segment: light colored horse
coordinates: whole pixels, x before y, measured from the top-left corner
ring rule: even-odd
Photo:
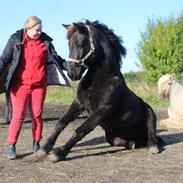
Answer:
[[[160,99],[168,98],[169,102],[168,113],[169,118],[167,119],[160,120],[159,125],[164,127],[169,128],[182,129],[183,127],[183,87],[179,81],[177,80],[176,79],[175,75],[171,74],[165,74],[159,79],[158,84],[158,94]]]

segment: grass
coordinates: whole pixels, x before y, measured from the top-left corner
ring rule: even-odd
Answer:
[[[58,86],[49,86],[47,90],[46,100],[45,103],[49,103],[62,104],[70,104],[73,100],[75,98],[76,92],[76,87],[72,87]]]
[[[149,104],[154,108],[161,109],[167,108],[168,104],[168,101],[166,100],[160,101],[157,96],[157,84],[153,83],[148,83],[145,78],[144,73],[145,72],[139,72],[133,73],[135,72],[131,72],[123,75],[127,84],[130,89],[136,94]],[[56,86],[49,86],[47,92],[46,99],[45,103],[58,104],[64,104],[68,105],[72,102],[75,97],[76,93],[76,87],[77,83],[73,82],[72,84],[71,82],[72,87]],[[0,101],[4,101],[5,98],[3,93],[0,96]]]
[[[62,104],[67,105],[71,103],[75,97],[76,93],[76,86],[72,87],[58,86],[48,86],[47,91],[47,93],[45,103],[56,104]],[[5,97],[4,94],[0,94],[0,101],[5,101]]]

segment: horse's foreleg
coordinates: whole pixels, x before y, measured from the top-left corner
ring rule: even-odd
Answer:
[[[64,116],[60,119],[59,120],[51,134],[46,140],[45,144],[42,146],[41,150],[45,152],[46,153],[47,153],[51,150],[55,143],[57,138],[59,135],[63,130],[69,123],[70,122],[77,118],[77,117],[84,109],[80,107],[80,104],[75,100],[74,100],[67,112]]]
[[[146,115],[147,125],[148,141],[148,145],[149,151],[151,154],[155,154],[159,153],[158,144],[156,134],[156,120],[157,122],[156,116],[153,111],[151,107],[146,104]]]
[[[56,162],[62,160],[64,160],[67,155],[72,147],[79,141],[95,128],[105,116],[108,112],[108,108],[109,109],[106,105],[106,107],[102,107],[96,111],[92,113],[82,125],[76,129],[73,135],[67,142],[63,147],[55,149],[53,153],[50,157],[52,162]]]

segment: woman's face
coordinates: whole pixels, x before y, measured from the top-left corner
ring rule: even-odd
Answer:
[[[41,23],[36,25],[32,28],[31,29],[27,29],[27,33],[30,38],[33,39],[38,39],[40,36],[42,32],[42,24]]]

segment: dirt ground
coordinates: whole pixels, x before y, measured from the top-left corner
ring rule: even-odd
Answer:
[[[72,149],[66,160],[53,164],[48,158],[41,162],[33,162],[32,159],[33,155],[31,152],[32,144],[31,123],[28,114],[25,122],[22,127],[21,133],[17,145],[17,151],[19,158],[15,160],[7,160],[7,146],[6,141],[8,125],[4,123],[4,104],[0,102],[0,183],[183,183],[183,131],[179,130],[167,130],[158,128],[158,135],[160,135],[166,143],[163,147],[161,153],[156,155],[149,155],[146,148],[131,150],[127,150],[122,147],[111,147],[105,142],[103,130],[99,127],[98,127],[88,135]],[[42,143],[43,143],[54,127],[59,117],[67,110],[68,106],[56,105],[45,105],[44,112],[44,127]],[[81,118],[69,125],[59,137],[55,146],[56,147],[60,147],[72,134],[74,130],[85,119]],[[166,111],[156,111],[158,119],[166,117],[167,115]]]

